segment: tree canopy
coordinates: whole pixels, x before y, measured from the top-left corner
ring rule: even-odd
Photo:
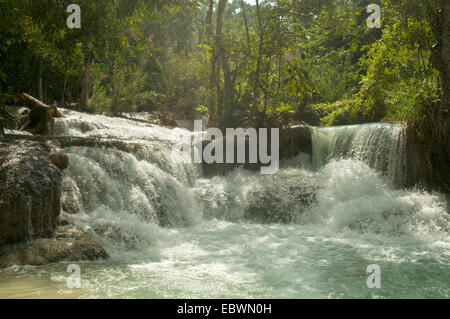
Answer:
[[[449,7],[443,0],[383,0],[378,3],[381,9],[381,28],[369,28],[367,24],[369,0],[255,0],[254,5],[242,0],[166,0],[76,1],[81,9],[81,28],[69,29],[66,24],[68,0],[0,0],[0,91],[7,93],[27,92],[50,104],[55,101],[60,105],[82,111],[111,114],[134,111],[162,111],[184,120],[205,112],[218,126],[281,125],[303,121],[313,125],[335,125],[389,120],[414,122],[420,120],[427,109],[448,92],[448,61],[442,53],[446,19],[444,12]],[[2,119],[10,121],[11,115],[1,106]]]

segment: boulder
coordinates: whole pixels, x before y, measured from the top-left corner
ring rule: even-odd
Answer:
[[[312,129],[310,126],[300,125],[299,126],[295,126],[283,128],[280,129],[280,159],[288,159],[293,158],[302,153],[312,156]]]
[[[69,261],[89,261],[108,258],[109,256],[105,250],[100,240],[96,235],[84,229],[70,225],[57,227],[55,236],[51,239],[40,239],[24,243],[4,245],[0,249],[0,268],[10,267],[14,265],[31,265],[38,266],[56,262]]]
[[[49,158],[53,164],[61,170],[68,168],[69,164],[69,159],[68,155],[61,151],[58,151],[52,150],[49,155]]]
[[[21,140],[17,140],[11,143],[0,142],[0,246],[9,243],[23,242],[38,238],[48,238],[54,235],[57,220],[61,207],[60,201],[62,178],[62,172],[50,159],[49,154],[53,152],[51,147],[43,143]]]
[[[245,219],[265,224],[280,223],[296,223],[301,222],[302,215],[309,210],[310,206],[314,204],[317,188],[317,183],[313,182],[307,177],[297,176],[281,175],[268,178],[267,182],[263,182],[257,187],[251,190],[247,196],[244,217]]]

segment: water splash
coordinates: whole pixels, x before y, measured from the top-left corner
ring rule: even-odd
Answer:
[[[434,297],[449,298],[450,292],[448,286],[450,262],[450,226],[448,202],[442,194],[425,192],[419,189],[403,189],[392,186],[402,183],[405,173],[404,129],[400,126],[380,124],[320,129],[313,129],[313,160],[304,154],[281,165],[281,169],[275,176],[262,176],[258,173],[238,169],[225,176],[203,178],[198,167],[172,160],[171,146],[182,134],[192,134],[185,130],[166,128],[124,120],[64,111],[65,118],[56,120],[57,134],[83,137],[104,138],[140,144],[138,148],[70,146],[65,148],[70,158],[70,167],[64,172],[66,195],[78,212],[74,217],[78,223],[91,228],[104,239],[112,256],[109,261],[83,264],[83,289],[79,292],[82,297],[233,298],[285,298]],[[42,278],[42,271],[54,281],[65,285],[65,269],[60,270],[54,265],[33,270],[17,270],[22,276]],[[372,291],[366,288],[366,266],[374,263],[382,266],[382,290]]]
[[[312,131],[313,141],[313,160],[316,167],[318,167],[329,162],[334,159],[352,159],[364,162],[372,168],[382,173],[385,179],[398,186],[405,185],[407,176],[406,129],[404,125],[381,124],[367,124],[365,125],[357,125],[315,129]]]
[[[311,159],[303,154],[283,164],[280,172],[272,176],[266,176],[238,169],[226,176],[209,179],[202,178],[199,168],[192,164],[181,164],[173,158],[171,146],[182,135],[193,134],[185,130],[171,129],[120,119],[79,113],[65,110],[65,117],[57,121],[58,134],[63,135],[68,133],[83,137],[99,137],[140,143],[140,147],[127,152],[112,148],[84,147],[67,147],[71,165],[65,173],[67,183],[72,183],[70,190],[75,191],[77,204],[103,234],[124,232],[115,238],[125,238],[127,250],[146,245],[136,244],[139,231],[132,231],[131,220],[135,221],[136,230],[146,224],[174,227],[196,225],[204,219],[216,218],[234,222],[250,220],[262,223],[292,223],[303,224],[320,222],[336,230],[349,229],[364,231],[395,233],[413,233],[419,229],[423,232],[446,232],[448,227],[446,200],[439,194],[431,194],[417,190],[395,190],[390,184],[402,184],[406,175],[405,128],[401,125],[375,124],[317,129],[312,129],[313,141],[312,166],[308,163]],[[98,220],[103,220],[105,226],[100,226]],[[134,234],[127,240],[127,232]]]

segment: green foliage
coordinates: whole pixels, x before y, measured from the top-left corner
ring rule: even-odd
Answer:
[[[69,30],[65,25],[67,1],[0,0],[0,91],[13,93],[28,92],[36,96],[41,92],[45,103],[64,100],[72,105],[80,100],[85,69],[92,66],[88,79],[88,99],[85,111],[112,114],[135,111],[163,111],[175,114],[179,118],[191,118],[199,113],[207,113],[221,123],[223,119],[236,126],[247,123],[249,118],[294,116],[315,125],[339,125],[387,120],[415,122],[427,117],[425,106],[439,99],[438,74],[432,62],[432,48],[436,41],[435,0],[386,0],[381,3],[383,15],[382,29],[368,29],[366,8],[371,0],[351,1],[342,0],[306,1],[281,0],[275,1],[259,1],[259,7],[237,0],[226,2],[221,31],[217,29],[219,2],[215,1],[211,17],[212,25],[206,24],[209,1],[108,0],[102,1],[79,0],[82,11],[82,28]],[[38,88],[39,78],[43,83],[43,93]]]
[[[162,66],[167,58],[166,47],[173,47],[180,52],[190,41],[192,32],[193,4],[174,1],[109,0],[99,1],[81,0],[76,3],[81,6],[82,14],[81,29],[69,29],[66,25],[66,8],[72,1],[46,0],[39,1],[29,0],[0,0],[0,92],[18,93],[25,92],[42,99],[44,103],[51,104],[56,100],[72,104],[80,101],[85,70],[89,64],[94,66],[87,79],[89,83],[87,110],[93,112],[115,112],[146,107],[154,97],[163,95],[162,78]]]
[[[448,150],[450,78],[446,69],[449,43],[445,48],[444,7],[444,0],[383,0],[378,3],[382,8],[382,29],[368,29],[366,22],[368,15],[366,8],[373,0],[258,0],[254,5],[240,0],[191,1],[169,0],[78,0],[82,13],[82,29],[67,29],[66,24],[66,8],[72,0],[0,0],[0,92],[13,94],[27,92],[49,104],[56,100],[77,110],[98,113],[114,114],[136,111],[159,111],[172,123],[172,119],[192,119],[201,113],[210,115],[210,124],[221,127],[290,125],[304,121],[313,125],[341,125],[381,121],[406,121],[430,159],[426,166],[431,167],[434,180],[448,175]],[[15,117],[0,103],[0,127],[11,124]]]
[[[110,112],[112,102],[110,97],[107,91],[106,87],[101,85],[100,81],[96,80],[93,86],[93,93],[87,103],[87,108],[89,112],[96,113],[100,113],[102,114]]]
[[[333,103],[315,105],[312,109],[318,109],[322,111],[321,124],[327,126],[346,125],[373,122],[377,122],[381,120],[382,116],[377,109],[372,108],[368,105],[364,105],[362,100],[356,97],[348,100],[343,100]]]
[[[379,121],[401,121],[411,123],[426,119],[426,106],[438,99],[440,93],[438,87],[438,74],[431,61],[432,47],[436,41],[433,31],[433,20],[424,16],[420,6],[415,7],[415,15],[412,15],[410,3],[402,1],[386,1],[383,5],[383,29],[366,44],[357,32],[353,31],[351,43],[342,39],[338,50],[328,50],[321,56],[315,57],[320,60],[320,69],[328,69],[322,77],[314,71],[310,73],[316,79],[315,86],[318,91],[317,104],[308,106],[305,115],[314,125],[319,122],[323,125],[340,125]],[[353,63],[356,56],[357,64]],[[328,37],[326,34],[318,37]]]
[[[13,127],[17,123],[17,119],[15,115],[11,113],[1,100],[0,102],[0,131],[4,129],[2,128]]]
[[[400,8],[385,7],[387,17],[381,38],[372,45],[367,47],[367,54],[361,58],[361,67],[367,72],[362,81],[362,85],[359,95],[368,107],[376,110],[389,120],[396,120],[408,122],[414,121],[420,116],[423,105],[426,100],[435,100],[438,96],[438,72],[433,68],[430,60],[431,54],[431,47],[435,40],[429,20],[418,19],[413,16],[402,17]]]

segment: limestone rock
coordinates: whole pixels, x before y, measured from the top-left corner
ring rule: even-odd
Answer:
[[[58,226],[55,237],[51,239],[40,239],[24,243],[5,245],[0,248],[0,268],[10,267],[14,265],[42,265],[56,262],[67,261],[80,261],[104,259],[109,257],[102,244],[96,236],[88,231],[81,228],[70,225]]]
[[[57,220],[61,207],[60,203],[62,176],[60,170],[51,161],[48,156],[48,146],[42,143],[18,140],[12,143],[0,143],[0,245],[8,243],[22,242],[38,238],[48,238],[53,236]]]
[[[62,208],[65,213],[72,214],[77,214],[83,210],[82,205],[82,196],[80,191],[77,185],[73,179],[69,176],[64,176],[63,181],[62,197],[61,198]]]
[[[52,151],[49,155],[49,157],[53,164],[61,170],[68,168],[69,164],[69,159],[68,155],[61,151],[61,152],[56,151]]]
[[[300,223],[303,215],[315,201],[315,194],[317,190],[317,185],[313,182],[305,182],[308,180],[300,176],[271,176],[267,183],[263,183],[257,188],[251,190],[247,196],[247,202],[244,215],[245,219],[267,224],[278,223]]]

